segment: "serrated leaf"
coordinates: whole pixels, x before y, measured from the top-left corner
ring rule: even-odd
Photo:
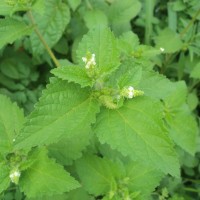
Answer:
[[[153,71],[149,71],[143,70],[142,74],[142,78],[138,86],[143,92],[144,90],[145,95],[150,97],[155,98],[163,99],[168,96],[168,94],[172,92],[174,88],[172,82],[164,76]]]
[[[96,28],[96,29],[89,31],[83,38],[79,45],[79,47],[77,51],[77,55],[80,66],[84,66],[84,64],[81,58],[86,56],[87,52],[93,53],[96,55],[96,59],[97,67],[100,71],[101,74],[109,74],[116,70],[119,66],[120,62],[119,53],[119,51],[117,47],[117,43],[115,38],[113,34],[110,30],[106,28],[100,29],[102,28]]]
[[[128,187],[131,192],[139,192],[139,199],[149,199],[150,195],[159,184],[163,176],[164,175],[160,172],[152,168],[150,168],[139,163],[135,162],[131,162],[126,165],[126,177],[128,177]]]
[[[50,48],[54,46],[58,41],[61,37],[70,19],[70,12],[68,6],[64,3],[59,0],[47,0],[49,1],[45,1],[45,10],[43,14],[35,13],[33,11],[33,16],[40,32],[46,42]],[[32,33],[30,38],[33,51],[34,54],[39,55],[43,53],[45,49],[45,48],[38,37],[36,33],[34,33],[36,32]]]
[[[185,82],[183,81],[179,81],[171,84],[171,90],[172,88],[171,92],[168,92],[165,97],[164,100],[166,105],[169,110],[174,111],[179,110],[179,107],[185,103],[187,94],[187,87]]]
[[[10,44],[11,44],[16,40],[22,37],[23,36],[28,35],[32,32],[33,28],[29,26],[28,26],[23,22],[10,18],[6,18],[4,19],[0,19],[0,33],[1,37],[0,42],[0,48],[1,48],[5,45],[9,43]]]
[[[127,31],[131,30],[130,21],[133,18],[138,14],[141,8],[141,3],[137,0],[131,1],[133,0],[125,0],[123,1],[119,0],[115,0],[111,5],[108,13],[112,29],[115,33],[119,35],[124,32]]]
[[[83,87],[92,86],[93,84],[93,80],[88,76],[85,68],[77,66],[64,66],[66,67],[62,67],[56,68],[50,71],[54,74],[54,75],[63,80],[67,80],[68,82],[72,82],[80,84]]]
[[[10,152],[13,147],[13,141],[20,130],[24,122],[24,118],[23,111],[18,107],[16,103],[12,103],[8,97],[1,95],[0,96],[0,139],[0,154],[5,154]]]
[[[50,145],[48,148],[49,152],[50,150],[50,155],[54,157],[58,161],[63,164],[66,165],[72,164],[73,161],[81,157],[82,155],[82,151],[87,147],[85,146],[89,145],[89,141],[91,137],[91,132],[87,130],[82,129],[79,131],[74,132],[72,136],[70,138],[66,137],[63,137],[58,143]]]
[[[23,173],[20,179],[19,185],[22,190],[26,195],[29,199],[30,198],[45,196],[50,196],[54,194],[55,195],[64,193],[77,188],[80,186],[78,182],[72,177],[70,175],[67,171],[65,171],[63,167],[55,162],[54,160],[48,158],[46,149],[43,149],[38,152],[38,151],[34,152],[37,154],[37,161],[35,161],[33,165],[25,171]]]
[[[94,9],[96,10],[90,10],[86,12],[84,16],[84,20],[88,29],[91,29],[97,27],[102,27],[100,28],[107,27],[108,25],[108,20],[106,15],[100,10]]]
[[[134,87],[138,85],[142,77],[142,67],[136,64],[133,65],[133,60],[128,60],[121,64],[119,69],[118,69],[111,79],[114,79],[113,82],[117,82],[118,86],[122,89],[124,87],[132,86]]]
[[[159,48],[163,48],[165,53],[173,53],[178,51],[182,48],[183,44],[178,34],[172,31],[171,29],[167,28],[161,32],[155,39],[156,47]]]
[[[78,85],[64,81],[54,78],[43,93],[43,94],[35,109],[28,118],[28,119],[20,135],[16,140],[16,148],[18,149],[23,148],[28,149],[34,146],[40,146],[46,144],[50,144],[58,142],[63,136],[70,138],[77,131],[79,132],[81,137],[81,130],[86,131],[90,131],[90,126],[95,120],[95,116],[99,109],[99,104],[89,96],[91,95],[87,89],[81,89]]]
[[[8,165],[7,167],[4,163],[0,163],[0,193],[1,193],[9,187],[10,183],[9,173],[10,171],[8,167]]]
[[[190,77],[198,79],[200,79],[200,63],[197,63],[194,68],[191,72]]]
[[[169,131],[170,137],[174,140],[176,144],[192,155],[194,155],[196,151],[198,130],[198,127],[194,117],[186,104],[182,106],[181,106],[179,111],[171,112],[173,113],[168,113],[168,117],[166,117],[166,120],[169,126]]]
[[[132,53],[133,50],[137,47],[138,47],[139,43],[139,39],[137,35],[130,31],[124,33],[119,37],[118,44],[118,45],[121,51],[123,52],[130,53],[128,54]]]
[[[165,99],[164,97],[165,111],[165,118],[169,126],[169,130],[170,136],[175,142],[178,145],[186,151],[191,154],[194,155],[194,154],[196,150],[196,142],[198,131],[197,123],[196,122],[188,106],[185,102],[186,102],[187,88],[185,82],[181,81],[182,82],[177,82],[173,84],[173,90],[170,94],[169,92],[168,95]]]
[[[115,110],[111,110],[105,109],[97,116],[97,121],[94,132],[95,131],[101,143],[106,143],[110,145],[113,149],[116,149],[125,155],[132,157],[133,159],[137,159],[152,167],[159,169],[165,173],[169,173],[175,176],[179,176],[179,166],[177,157],[174,149],[172,144],[170,140],[166,134],[163,126],[162,117],[162,109],[160,103],[156,101],[156,102],[146,97],[139,97],[134,99],[131,101],[127,101],[121,109]]]
[[[91,194],[96,195],[106,194],[110,189],[113,184],[115,184],[115,182],[109,162],[105,159],[95,156],[90,155],[86,156],[85,156],[79,160],[76,161],[76,166],[77,172],[86,191],[87,191]]]

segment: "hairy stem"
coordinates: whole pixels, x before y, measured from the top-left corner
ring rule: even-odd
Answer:
[[[40,32],[40,31],[37,26],[37,24],[36,24],[31,11],[28,11],[27,13],[32,25],[34,26],[34,30],[40,40],[44,46],[50,56],[51,57],[53,61],[57,68],[58,67],[60,66],[60,65],[57,59],[51,49],[46,42],[43,37],[41,33]]]

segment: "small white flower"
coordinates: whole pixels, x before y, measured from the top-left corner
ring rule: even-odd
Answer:
[[[9,176],[11,180],[11,182],[16,183],[18,183],[19,178],[21,174],[19,170],[17,169],[13,171],[12,171]]]
[[[95,66],[96,64],[95,58],[95,54],[92,54],[90,58],[84,57],[82,57],[83,62],[86,64],[85,67],[87,69],[91,68],[91,66]]]
[[[87,62],[87,58],[86,57],[82,57],[83,62],[86,63]]]
[[[124,87],[121,93],[121,95],[127,98],[131,98],[130,99],[134,97],[135,96],[135,92],[134,87],[130,86],[126,87]]]
[[[129,85],[128,90],[132,92],[134,91],[134,88],[131,86],[130,87]]]
[[[165,49],[161,47],[160,46],[160,51],[163,52],[165,51]]]
[[[128,98],[133,98],[134,96],[134,88],[131,86],[129,86],[128,89]]]
[[[129,98],[133,98],[134,96],[134,92],[130,91],[129,90],[128,97]]]

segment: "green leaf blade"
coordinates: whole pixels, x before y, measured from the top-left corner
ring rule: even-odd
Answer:
[[[85,189],[91,194],[98,195],[105,194],[110,190],[111,186],[115,181],[109,164],[110,163],[105,160],[96,156],[95,156],[89,155],[91,156],[86,156],[77,161],[76,162],[76,167],[78,174]]]
[[[88,51],[89,53],[95,54],[96,58],[97,68],[99,68],[100,72],[100,74],[110,74],[118,68],[120,63],[119,52],[118,48],[117,47],[117,42],[113,34],[109,29],[105,28],[96,28],[96,29],[89,31],[87,35],[85,35],[79,45],[79,47],[77,51],[77,56],[80,66],[84,66],[84,64],[81,57],[85,57]]]
[[[123,1],[119,0],[115,0],[111,5],[109,11],[109,18],[111,26],[115,33],[119,35],[126,31],[130,31],[131,29],[130,20],[136,16],[139,12],[141,8],[141,3],[137,0],[131,1],[133,0],[127,0]]]
[[[158,48],[162,48],[164,49],[164,53],[173,53],[178,51],[182,48],[183,44],[181,39],[180,39],[179,35],[172,31],[171,29],[167,28],[161,32],[160,35],[158,35],[155,39],[157,49]]]
[[[70,175],[67,171],[65,171],[63,167],[55,162],[54,160],[48,158],[46,149],[43,149],[38,152],[35,153],[37,159],[32,166],[25,171],[23,173],[20,179],[19,185],[22,190],[26,195],[29,198],[40,197],[48,195],[48,196],[60,194],[64,193],[77,188],[80,186],[78,182],[72,177]]]
[[[170,137],[173,139],[176,144],[186,151],[192,155],[193,155],[196,153],[197,147],[196,149],[197,145],[198,127],[196,121],[194,117],[186,104],[179,109],[181,110],[173,113],[170,114],[172,115],[165,119],[166,120],[170,127],[169,128]]]
[[[0,163],[0,193],[1,193],[9,187],[10,183],[9,172],[10,172],[8,166],[7,167],[4,163]]]
[[[148,165],[159,169],[165,173],[169,173],[176,176],[179,176],[179,166],[177,157],[174,149],[172,144],[170,140],[166,134],[163,127],[162,116],[162,111],[160,103],[152,101],[152,100],[146,97],[140,97],[128,102],[121,108],[117,110],[103,110],[99,115],[97,119],[97,124],[95,128],[95,131],[101,143],[106,143],[110,145],[114,149],[116,149],[125,155],[127,155],[135,159],[139,159]]]
[[[97,102],[90,98],[90,95],[87,89],[82,89],[77,85],[64,81],[57,79],[53,79],[49,85],[48,85],[34,111],[28,118],[27,122],[24,127],[22,131],[20,136],[16,140],[16,148],[26,148],[28,149],[34,146],[38,146],[46,144],[50,144],[58,142],[61,138],[65,136],[70,138],[77,130],[81,135],[81,131],[90,131],[90,126],[95,120],[95,116],[99,109],[99,105]]]
[[[155,189],[159,184],[163,176],[163,175],[161,172],[154,169],[141,164],[142,163],[133,162],[131,162],[126,165],[126,175],[129,179],[128,185],[129,189],[130,190],[135,192],[139,191],[140,193],[139,195],[140,199],[148,199],[150,196],[152,191],[156,190]]]
[[[165,119],[169,126],[169,134],[176,144],[186,151],[192,155],[194,155],[196,151],[196,148],[197,144],[196,144],[198,132],[198,127],[197,123],[188,106],[186,103],[187,91],[187,87],[185,83],[186,82],[180,81],[172,84],[173,88],[172,92],[167,95],[164,99],[165,113]]]
[[[35,13],[33,11],[33,16],[40,32],[46,42],[51,49],[58,41],[61,37],[70,19],[70,12],[68,6],[64,3],[58,0],[47,0],[49,1],[45,1],[45,10],[43,14]],[[33,51],[33,53],[37,55],[41,55],[45,50],[45,48],[38,37],[36,33],[33,33],[30,38]]]
[[[72,82],[80,84],[83,87],[92,86],[93,84],[93,83],[92,79],[88,76],[85,68],[76,66],[65,66],[67,67],[62,67],[56,68],[51,71],[54,75],[63,80],[67,80],[68,82]]]
[[[0,34],[2,39],[0,41],[0,48],[1,48],[5,45],[9,43],[10,44],[14,42],[16,40],[26,35],[28,35],[32,32],[33,28],[20,21],[14,19],[8,18],[4,19],[0,19]]]
[[[200,79],[200,63],[197,63],[194,68],[191,72],[190,77],[197,79]]]
[[[11,102],[9,98],[5,96],[1,95],[0,96],[0,121],[0,139],[1,137],[0,144],[0,153],[3,154],[9,153],[12,149],[13,148],[15,139],[21,128],[25,120],[24,121],[24,116],[23,112],[17,105],[17,104]]]

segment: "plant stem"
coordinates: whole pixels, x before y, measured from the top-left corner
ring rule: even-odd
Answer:
[[[197,12],[192,18],[188,24],[180,34],[179,35],[181,39],[193,24],[197,18],[200,14],[200,8]],[[178,53],[174,54],[170,54],[166,60],[165,62],[165,66],[167,66],[172,60],[173,62],[173,60],[176,56]],[[162,73],[164,73],[165,69],[162,69]]]
[[[145,24],[145,42],[146,44],[150,44],[150,39],[152,32],[152,22],[153,14],[154,4],[154,0],[146,0],[145,3],[145,16],[146,14],[145,19],[146,17]]]
[[[184,187],[184,190],[187,191],[197,193],[199,193],[199,190],[192,188]]]
[[[180,34],[180,38],[182,38],[184,35],[189,29],[193,24],[197,18],[200,14],[200,8],[197,12],[192,18],[188,24],[185,28]]]
[[[48,53],[52,59],[54,63],[56,66],[57,67],[61,66],[60,65],[57,59],[51,49],[46,42],[43,37],[38,28],[36,23],[35,22],[34,18],[31,11],[28,11],[27,13],[29,18],[31,22],[34,27],[34,30],[40,40],[44,46]]]

